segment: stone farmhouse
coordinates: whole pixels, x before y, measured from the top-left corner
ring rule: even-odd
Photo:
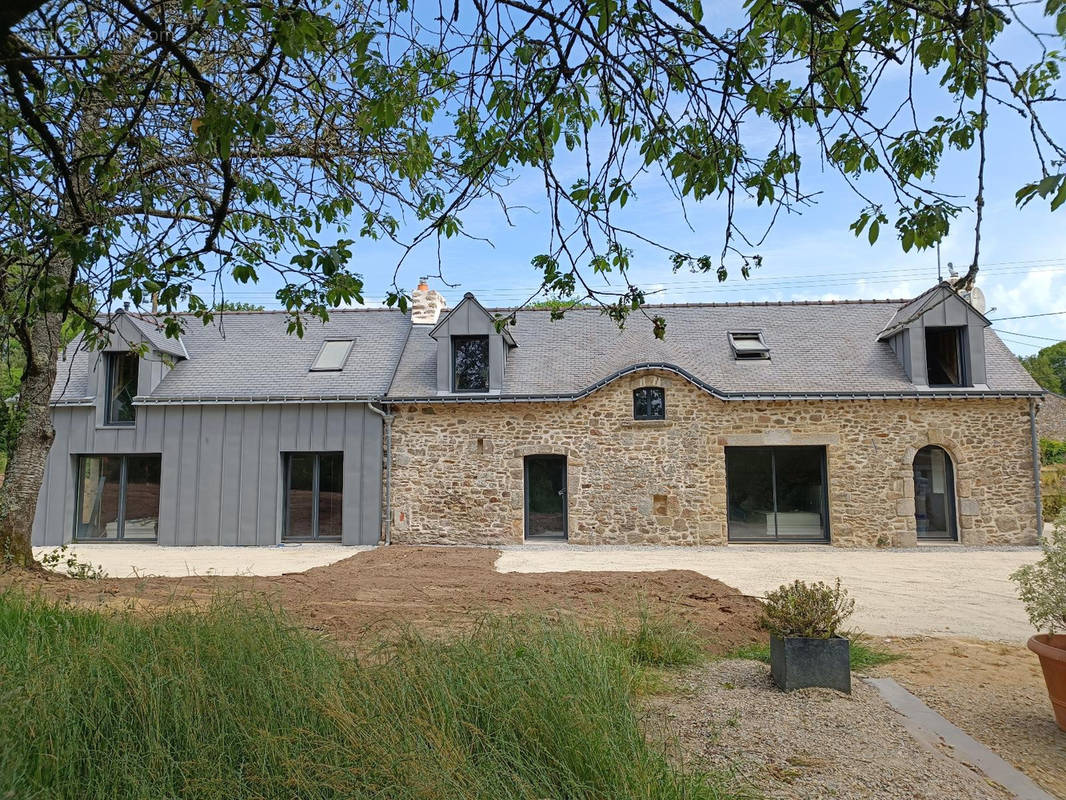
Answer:
[[[563,539],[573,543],[714,545],[779,542],[900,547],[925,542],[1032,544],[1039,536],[1034,425],[1043,393],[968,299],[943,282],[913,300],[675,305],[648,309],[666,319],[666,338],[658,341],[637,316],[622,330],[597,310],[571,310],[558,321],[546,310],[492,311],[468,293],[453,309],[423,283],[413,294],[413,311],[338,310],[296,339],[281,312],[225,313],[207,327],[192,319],[179,340],[165,338],[150,316],[119,312],[107,348],[91,352],[74,343],[64,353],[52,402],[56,433],[35,520],[34,544],[55,545],[70,541],[152,541],[164,545],[273,545],[284,542],[512,544]]]

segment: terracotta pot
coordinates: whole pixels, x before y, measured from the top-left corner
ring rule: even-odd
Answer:
[[[1066,635],[1055,635],[1039,634],[1028,639],[1028,647],[1039,657],[1057,723],[1060,729],[1066,731]]]

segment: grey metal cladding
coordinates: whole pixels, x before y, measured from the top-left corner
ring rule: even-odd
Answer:
[[[162,453],[158,542],[162,545],[273,545],[280,541],[282,526],[283,452],[343,451],[342,541],[346,544],[376,544],[381,522],[382,420],[360,403],[294,403],[290,404],[167,405],[140,407],[135,427],[103,428],[95,426],[92,407],[58,406],[52,409],[56,438],[49,455],[34,524],[34,545],[56,546],[71,539],[75,516],[77,455],[84,454]]]
[[[548,311],[519,310],[512,334],[519,345],[508,353],[502,396],[548,396],[578,394],[606,378],[636,364],[671,364],[724,394],[755,395],[818,393],[912,393],[916,390],[889,342],[877,339],[905,301],[652,306],[646,312],[666,318],[666,339],[657,341],[651,334],[651,323],[636,314],[622,331],[598,310],[574,310],[553,323]],[[418,325],[412,331],[389,392],[389,399],[430,397],[437,394],[437,343]],[[1015,357],[989,327],[982,331],[989,391],[1029,393],[1040,390]],[[735,360],[728,339],[729,330],[761,330],[772,355],[770,360]]]
[[[219,315],[206,327],[193,317],[186,317],[182,341],[189,355],[163,376],[145,401],[150,402],[170,401],[193,402],[214,398],[267,399],[298,398],[367,398],[385,395],[410,326],[408,316],[393,310],[362,309],[331,311],[329,321],[307,320],[303,337],[287,334],[284,312],[231,312]],[[62,356],[52,402],[75,402],[93,396],[88,374],[95,354],[82,349],[77,339]],[[342,370],[326,372],[309,371],[323,341],[329,338],[351,338],[357,340]]]

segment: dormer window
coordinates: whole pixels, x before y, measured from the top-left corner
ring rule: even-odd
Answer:
[[[136,354],[129,352],[111,352],[106,354],[106,381],[107,391],[105,397],[105,425],[134,425],[135,415],[133,400],[137,393],[139,358]]]
[[[965,327],[925,327],[925,341],[928,384],[932,386],[968,386],[969,381],[964,340]]]
[[[452,355],[453,391],[458,393],[462,392],[475,393],[489,391],[489,336],[452,336]]]
[[[342,371],[354,343],[354,339],[331,339],[323,342],[313,364],[309,371]]]
[[[760,332],[729,332],[729,340],[736,360],[757,360],[770,358],[769,349]]]

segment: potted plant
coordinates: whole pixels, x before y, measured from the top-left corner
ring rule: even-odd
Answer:
[[[1054,534],[1042,543],[1043,555],[1039,562],[1021,567],[1011,575],[1011,579],[1018,584],[1020,597],[1024,604],[1031,623],[1038,631],[1047,631],[1033,636],[1028,641],[1028,648],[1038,655],[1058,726],[1066,732],[1066,514],[1060,516]]]
[[[762,624],[770,633],[770,652],[771,674],[776,686],[785,691],[811,687],[829,688],[847,693],[851,691],[850,641],[838,633],[842,624],[854,611],[854,602],[837,579],[835,584],[795,582],[780,587],[766,596]]]

